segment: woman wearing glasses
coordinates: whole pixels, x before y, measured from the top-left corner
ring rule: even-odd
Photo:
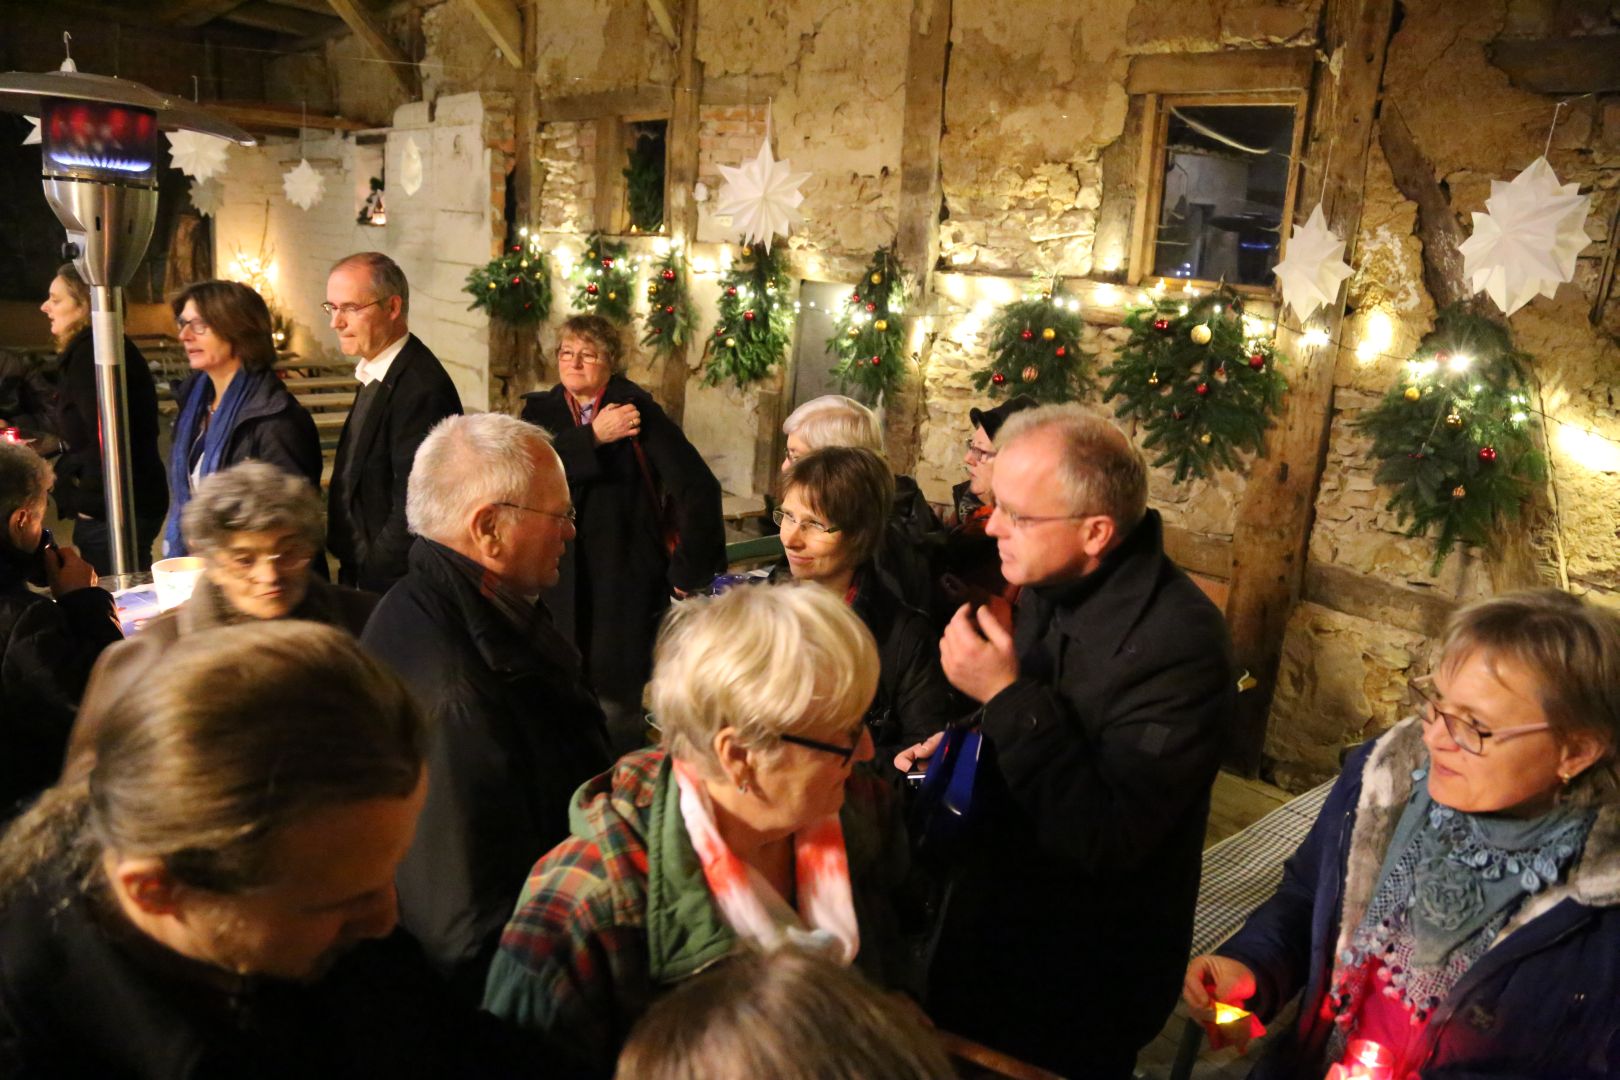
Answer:
[[[884,461],[868,449],[829,447],[800,455],[782,477],[781,504],[773,516],[779,527],[786,560],[770,575],[773,582],[788,580],[814,583],[846,601],[871,632],[879,647],[880,675],[876,694],[866,719],[882,767],[890,770],[896,753],[941,731],[949,719],[966,711],[951,689],[940,667],[937,632],[923,612],[907,604],[892,577],[873,560],[889,521],[893,482]]]
[[[883,783],[851,770],[874,753],[863,719],[877,682],[877,653],[871,636],[846,606],[823,588],[746,588],[681,604],[667,617],[658,639],[651,697],[662,746],[633,753],[578,791],[572,812],[573,836],[538,861],[524,889],[488,978],[485,1007],[499,1016],[546,1032],[607,1075],[633,1024],[661,991],[743,950],[797,944],[821,950],[842,964],[855,963],[879,983],[893,983],[897,968],[887,902],[905,850]]]
[[[672,598],[703,590],[726,567],[720,486],[702,457],[646,391],[619,373],[624,351],[617,327],[598,315],[568,318],[561,329],[557,356],[559,383],[548,390],[527,394],[522,418],[553,433],[553,445],[563,462],[577,516],[577,538],[561,563],[559,583],[545,596],[558,626],[581,651],[590,682],[600,697],[615,750],[621,753],[646,745],[642,701],[657,624]]]
[[[189,286],[171,300],[179,336],[193,374],[175,392],[180,406],[169,463],[170,509],[164,535],[164,551],[169,557],[188,553],[182,529],[182,513],[201,479],[230,465],[249,459],[267,462],[319,488],[322,468],[321,448],[314,421],[275,375],[270,311],[260,295],[243,284],[225,281],[206,281]]]
[[[1433,678],[1412,684],[1419,714],[1352,755],[1309,836],[1288,862],[1281,887],[1215,955],[1193,959],[1183,994],[1196,1013],[1208,1017],[1212,1000],[1240,1004],[1266,1018],[1303,987],[1298,1021],[1250,1075],[1255,1078],[1370,1075],[1352,1067],[1376,1065],[1379,1077],[1607,1077],[1620,1073],[1620,807],[1613,764],[1620,737],[1620,617],[1567,594],[1545,589],[1473,603],[1453,616]]]

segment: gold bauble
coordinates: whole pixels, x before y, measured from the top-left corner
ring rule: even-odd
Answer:
[[[1029,365],[1024,368],[1020,376],[1024,382],[1034,382],[1039,376],[1039,370],[1033,365]]]
[[[497,288],[496,282],[492,281],[488,283],[488,289],[493,290]]]
[[[585,257],[589,260],[595,260],[597,254],[593,251],[587,251]]]
[[[1452,498],[1457,499],[1461,499],[1465,497],[1467,493],[1465,486],[1459,484],[1451,492]]]
[[[852,325],[847,332],[847,336],[853,338],[858,336],[859,332],[858,328]]]
[[[881,319],[879,319],[874,321],[874,327],[877,331],[882,332],[888,330],[888,321]]]
[[[1415,386],[1411,386],[1405,389],[1404,394],[1405,399],[1413,402],[1418,401],[1421,397],[1421,390]]]
[[[882,273],[875,272],[870,275],[870,282],[875,285],[882,283]]]
[[[1463,421],[1459,414],[1452,412],[1445,417],[1445,423],[1447,427],[1455,429],[1463,426]]]
[[[1193,343],[1201,346],[1209,344],[1212,338],[1212,332],[1210,327],[1206,324],[1198,324],[1193,327],[1190,332],[1190,337]]]
[[[648,291],[649,295],[655,295],[658,291],[658,287],[656,283],[648,285]]]
[[[1054,339],[1056,335],[1053,328],[1048,327],[1043,329],[1041,335],[1043,340],[1050,341]]]
[[[1206,432],[1200,435],[1199,440],[1200,444],[1207,446],[1212,444],[1212,437],[1210,433]]]
[[[520,267],[525,269],[529,267],[529,261],[525,259],[525,260],[520,261]]]
[[[1149,386],[1157,386],[1159,383],[1159,378],[1156,372],[1150,374],[1147,381]]]
[[[735,338],[729,337],[725,339],[725,343],[726,347],[730,348],[734,348],[736,344]]]

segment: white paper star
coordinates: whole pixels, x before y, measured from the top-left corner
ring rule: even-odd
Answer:
[[[194,208],[203,216],[212,217],[222,203],[223,185],[217,180],[210,179],[205,181],[193,181],[190,186],[190,200]]]
[[[1537,159],[1510,182],[1492,181],[1491,195],[1486,201],[1487,213],[1473,212],[1474,233],[1458,247],[1464,258],[1464,272],[1474,290],[1483,291],[1509,316],[1539,293],[1552,299],[1559,285],[1573,278],[1577,255],[1590,241],[1583,228],[1591,197],[1578,195],[1578,184],[1561,185],[1545,157]]]
[[[1319,307],[1335,302],[1341,283],[1352,274],[1352,269],[1343,259],[1345,243],[1328,229],[1319,202],[1304,226],[1295,226],[1288,242],[1285,259],[1276,264],[1273,271],[1281,287],[1284,302],[1300,320],[1308,319]]]
[[[225,173],[228,165],[226,154],[231,142],[222,138],[193,131],[184,130],[165,133],[170,146],[171,166],[198,180],[206,180]]]
[[[809,178],[810,173],[792,173],[788,161],[775,161],[767,138],[755,159],[739,167],[718,166],[724,180],[716,208],[716,214],[731,216],[734,225],[743,235],[743,243],[763,242],[768,252],[775,236],[787,237],[790,225],[802,218],[797,209],[804,199],[798,187]]]
[[[414,138],[408,137],[405,141],[402,158],[400,185],[406,196],[412,196],[421,188],[423,181],[423,158],[421,150]]]
[[[31,116],[24,117],[32,126],[30,131],[23,141],[22,145],[33,145],[42,143],[42,138],[39,118]]]
[[[284,174],[283,179],[284,191],[288,201],[307,211],[323,198],[325,179],[305,159],[301,159],[298,165]]]

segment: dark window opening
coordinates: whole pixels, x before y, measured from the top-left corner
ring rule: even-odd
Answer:
[[[627,124],[627,166],[623,171],[626,184],[626,201],[630,232],[655,233],[663,231],[665,215],[665,178],[668,122],[664,119]]]

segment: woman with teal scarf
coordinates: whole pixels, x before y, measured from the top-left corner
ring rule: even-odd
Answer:
[[[1417,714],[1351,756],[1311,833],[1287,864],[1280,889],[1214,954],[1192,960],[1183,994],[1196,1017],[1211,1019],[1215,1002],[1241,1005],[1267,1019],[1303,987],[1298,1019],[1270,1048],[1250,1078],[1370,1076],[1382,1080],[1536,1077],[1583,1078],[1620,1076],[1620,797],[1613,766],[1620,739],[1620,616],[1561,592],[1545,589],[1486,600],[1462,609],[1452,618],[1434,674],[1411,682]]]
[[[171,301],[179,338],[194,374],[175,391],[180,406],[169,463],[170,506],[164,537],[164,554],[169,557],[187,554],[179,520],[196,484],[204,477],[246,459],[260,460],[307,479],[318,491],[323,459],[314,420],[284,387],[273,369],[275,358],[269,309],[257,292],[237,282],[207,281],[188,286]]]

